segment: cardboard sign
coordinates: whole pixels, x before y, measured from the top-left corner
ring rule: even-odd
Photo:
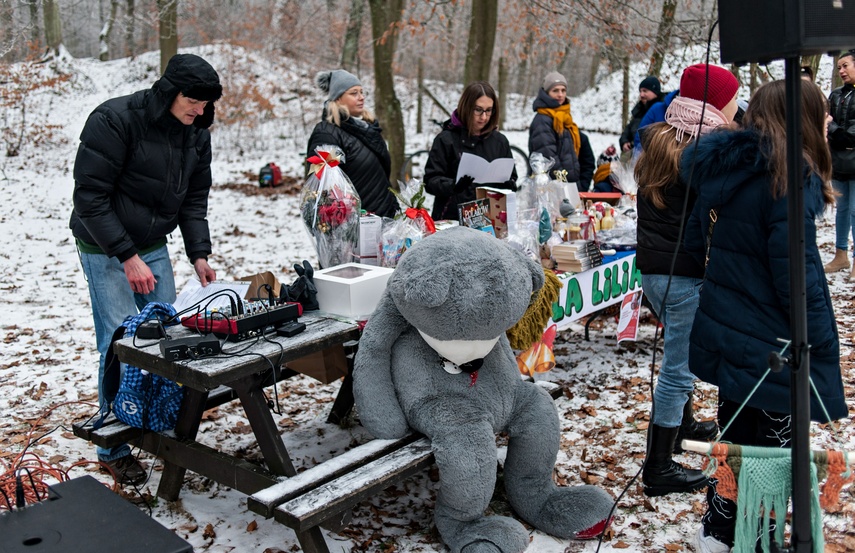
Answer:
[[[571,323],[594,312],[622,301],[625,296],[641,290],[641,272],[636,268],[635,253],[583,272],[574,274],[565,273],[557,276],[562,283],[559,293],[559,300],[553,304],[553,319],[559,330],[567,329]]]
[[[623,297],[622,301],[618,326],[617,339],[618,345],[625,341],[636,341],[637,337],[643,291],[637,291]]]

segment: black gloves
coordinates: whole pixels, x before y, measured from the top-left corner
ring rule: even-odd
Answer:
[[[474,183],[474,177],[468,175],[464,175],[454,184],[453,191],[455,194],[459,194],[469,189]]]
[[[313,276],[314,270],[309,262],[304,260],[302,266],[299,263],[294,265],[295,272],[298,274],[298,278],[289,286],[282,286],[280,296],[287,301],[297,302],[301,304],[304,311],[319,310],[319,305],[317,299],[317,290],[313,281]]]
[[[502,183],[501,183],[496,187],[499,188],[506,189],[515,192],[519,189],[518,188],[516,182],[513,180],[509,180]]]

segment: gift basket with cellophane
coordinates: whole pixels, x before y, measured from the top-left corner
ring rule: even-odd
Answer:
[[[353,261],[353,255],[358,252],[359,224],[361,201],[355,188],[339,165],[345,161],[343,152],[336,146],[324,145],[316,147],[315,154],[306,160],[310,165],[310,172],[303,186],[300,203],[302,219],[309,235],[313,239],[320,266],[326,268]]]

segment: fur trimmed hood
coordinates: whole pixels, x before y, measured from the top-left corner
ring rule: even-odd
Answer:
[[[726,204],[739,188],[766,171],[766,158],[763,154],[759,135],[750,129],[736,131],[719,130],[699,139],[696,144],[690,145],[684,150],[681,161],[681,177],[697,194],[700,202],[714,207]]]

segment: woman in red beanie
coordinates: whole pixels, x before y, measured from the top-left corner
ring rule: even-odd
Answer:
[[[679,492],[691,492],[707,486],[708,480],[700,471],[686,468],[672,460],[672,453],[682,451],[679,446],[682,439],[711,440],[718,434],[716,422],[698,422],[694,420],[692,402],[694,379],[688,364],[689,338],[697,305],[705,266],[689,256],[682,246],[683,231],[694,202],[694,194],[690,194],[678,172],[682,152],[700,136],[731,122],[737,111],[736,97],[739,84],[734,76],[724,68],[699,64],[684,69],[680,84],[680,93],[667,108],[664,123],[657,123],[641,129],[642,152],[634,169],[638,186],[637,265],[642,274],[643,290],[664,326],[664,353],[654,394],[646,460],[642,474],[644,493],[650,497]]]

